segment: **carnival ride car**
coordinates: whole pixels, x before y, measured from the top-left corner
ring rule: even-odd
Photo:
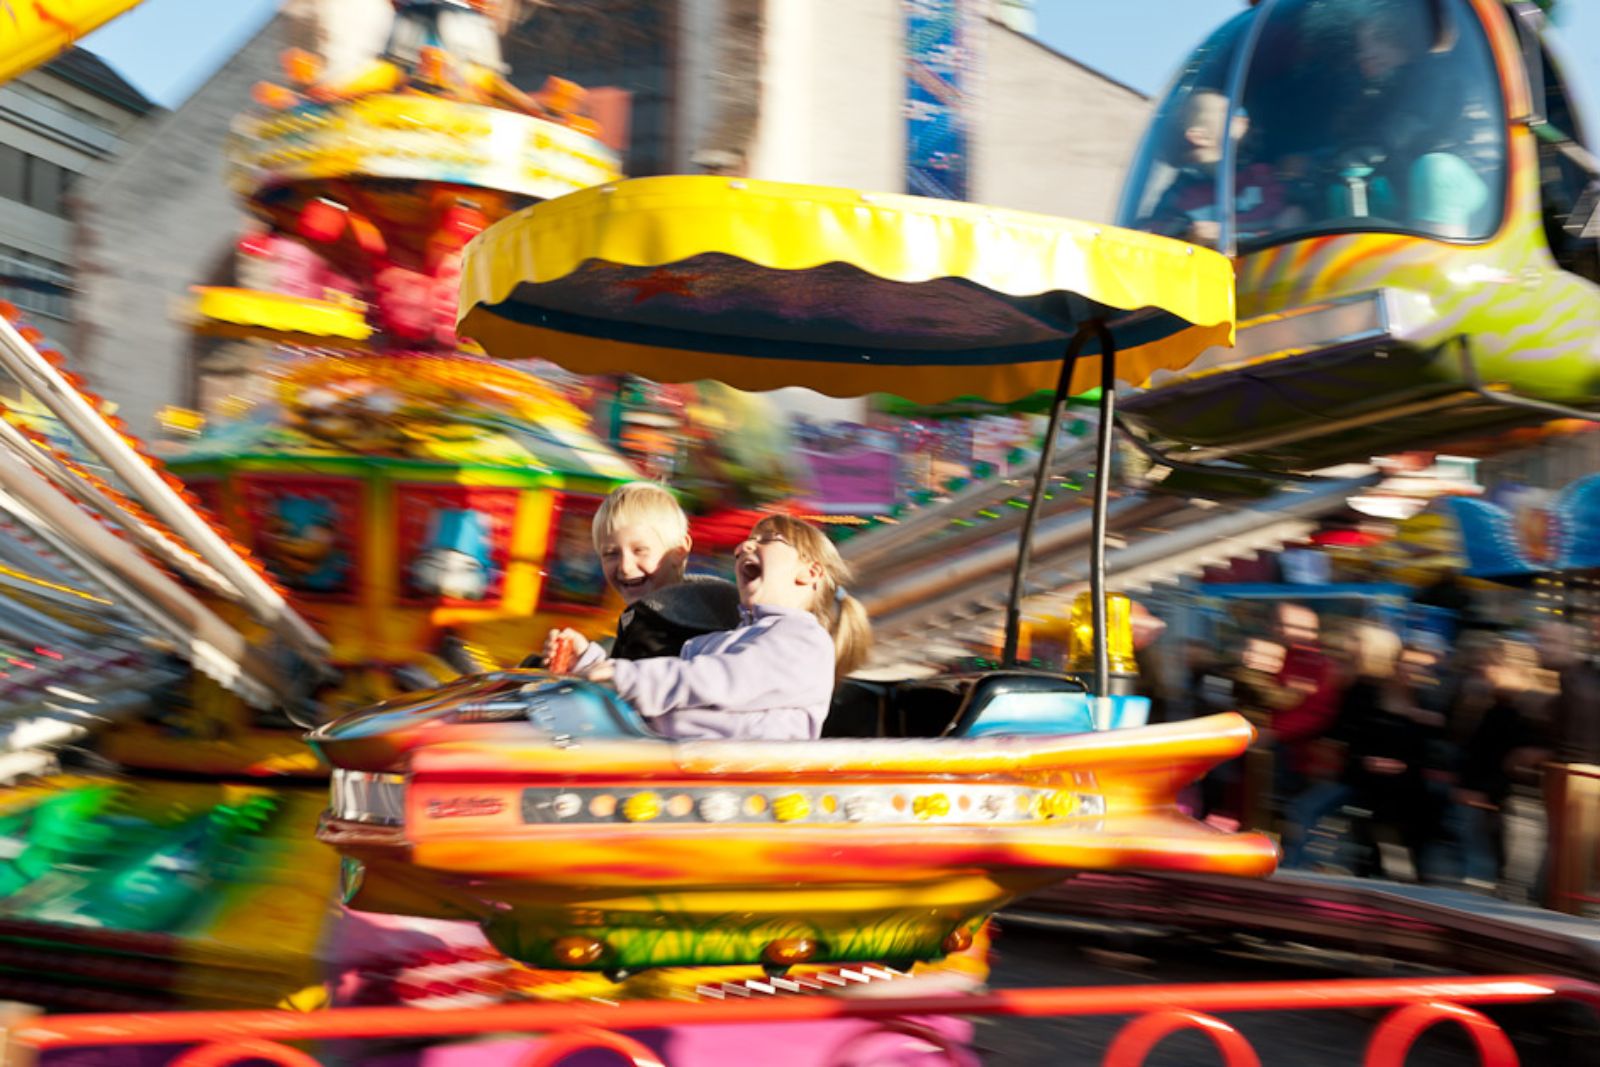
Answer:
[[[810,961],[927,960],[964,947],[984,917],[1010,898],[1078,870],[1144,865],[1262,875],[1274,867],[1274,846],[1261,834],[1222,835],[1177,813],[1175,790],[1246,746],[1252,730],[1234,714],[1168,726],[1116,730],[1119,700],[1108,695],[1105,590],[1095,581],[1096,666],[1090,722],[1074,725],[1064,711],[1083,690],[1067,678],[1014,669],[969,679],[922,739],[864,737],[778,743],[663,740],[614,694],[584,681],[529,671],[492,672],[319,726],[310,741],[334,767],[333,804],[319,836],[345,854],[345,899],[354,909],[475,920],[506,954],[544,967],[626,973],[657,966],[759,963],[776,972]],[[1050,443],[1072,384],[1101,381],[1103,415],[1113,409],[1117,368],[1137,381],[1230,337],[1231,270],[1217,254],[1159,237],[943,201],[744,180],[675,177],[615,182],[531,207],[489,228],[466,250],[461,330],[499,357],[537,354],[584,374],[632,372],[669,381],[712,378],[754,390],[799,383],[836,395],[888,390],[921,401],[982,392],[1007,401],[1054,384]],[[1030,522],[1014,577],[1013,610],[1022,597]],[[1011,612],[1006,654],[1015,661],[1019,618]],[[1097,495],[1097,529],[1104,532],[1105,478]],[[1110,449],[1110,417],[1100,440],[1102,461]]]
[[[1600,358],[1600,165],[1589,151],[1560,65],[1544,37],[1536,5],[1485,0],[1262,0],[1224,24],[1192,53],[1159,106],[1130,171],[1118,217],[1120,225],[1202,240],[1237,258],[1240,337],[1234,350],[1209,353],[1125,403],[1122,418],[1177,460],[1202,461],[1228,456],[1262,467],[1305,470],[1393,450],[1594,411]]]

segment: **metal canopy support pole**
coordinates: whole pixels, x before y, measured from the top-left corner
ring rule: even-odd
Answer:
[[[1101,381],[1096,447],[1096,465],[1090,555],[1090,588],[1093,624],[1095,721],[1099,728],[1108,728],[1110,716],[1104,702],[1109,696],[1108,620],[1106,580],[1106,546],[1109,488],[1112,477],[1112,448],[1115,412],[1116,356],[1115,343],[1108,329],[1097,323],[1100,343]]]
[[[1034,532],[1043,504],[1056,442],[1062,417],[1069,395],[1069,388],[1076,361],[1090,334],[1102,334],[1102,345],[1109,343],[1109,331],[1097,320],[1081,326],[1072,338],[1065,353],[1057,386],[1051,408],[1028,508],[1024,516],[1018,551],[1007,601],[1002,664],[1006,666],[1018,666],[1021,612]]]

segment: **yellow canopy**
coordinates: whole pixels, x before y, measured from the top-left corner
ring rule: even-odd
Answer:
[[[194,331],[207,336],[266,340],[284,343],[326,347],[362,348],[373,332],[361,308],[349,304],[244,288],[195,286],[191,315]]]
[[[1105,226],[943,200],[709,176],[636,179],[600,186],[532,206],[490,227],[466,248],[459,328],[499,359],[538,356],[583,374],[632,373],[660,381],[715,379],[748,391],[800,385],[839,397],[885,391],[923,403],[973,395],[1006,402],[1055,385],[1068,340],[1089,320],[1102,319],[1115,338],[1119,376],[1140,385],[1157,369],[1179,369],[1211,345],[1232,345],[1234,318],[1233,267],[1223,255],[1177,241]],[[1092,339],[1074,371],[1074,390],[1099,384],[1098,347]]]
[[[137,4],[140,0],[23,0],[4,4],[0,16],[0,82],[6,81],[48,61],[69,48],[79,39]]]

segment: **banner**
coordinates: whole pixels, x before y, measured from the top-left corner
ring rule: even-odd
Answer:
[[[810,484],[804,501],[808,507],[829,514],[868,513],[888,510],[895,504],[899,475],[899,458],[895,453],[881,450],[852,449],[827,453],[804,450],[797,453],[808,470]]]
[[[907,65],[906,109],[907,123],[907,190],[910,194],[950,199],[968,199],[970,189],[968,131],[975,78],[978,35],[983,31],[982,0],[905,0]]]

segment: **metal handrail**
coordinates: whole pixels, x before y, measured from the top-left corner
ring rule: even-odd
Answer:
[[[181,1067],[228,1064],[252,1058],[298,1067],[317,1064],[310,1055],[280,1042],[335,1039],[442,1038],[511,1033],[540,1034],[547,1039],[522,1060],[522,1064],[555,1064],[577,1050],[608,1049],[625,1054],[635,1065],[663,1063],[625,1032],[650,1028],[863,1019],[894,1028],[909,1018],[942,1016],[1033,1017],[1135,1016],[1112,1041],[1103,1062],[1110,1067],[1135,1067],[1168,1033],[1194,1028],[1210,1036],[1228,1065],[1260,1064],[1250,1042],[1217,1015],[1249,1012],[1395,1008],[1376,1027],[1362,1062],[1371,1065],[1399,1065],[1419,1035],[1441,1021],[1456,1022],[1466,1030],[1485,1065],[1515,1065],[1517,1057],[1503,1031],[1474,1007],[1568,1000],[1600,1012],[1600,985],[1553,976],[1517,975],[1499,977],[1367,979],[1004,990],[976,995],[863,998],[796,996],[740,1001],[515,1004],[444,1012],[399,1007],[343,1008],[311,1013],[233,1011],[39,1017],[14,1021],[7,1029],[3,1064],[26,1064],[39,1053],[72,1048],[173,1045],[193,1047],[172,1062]]]

